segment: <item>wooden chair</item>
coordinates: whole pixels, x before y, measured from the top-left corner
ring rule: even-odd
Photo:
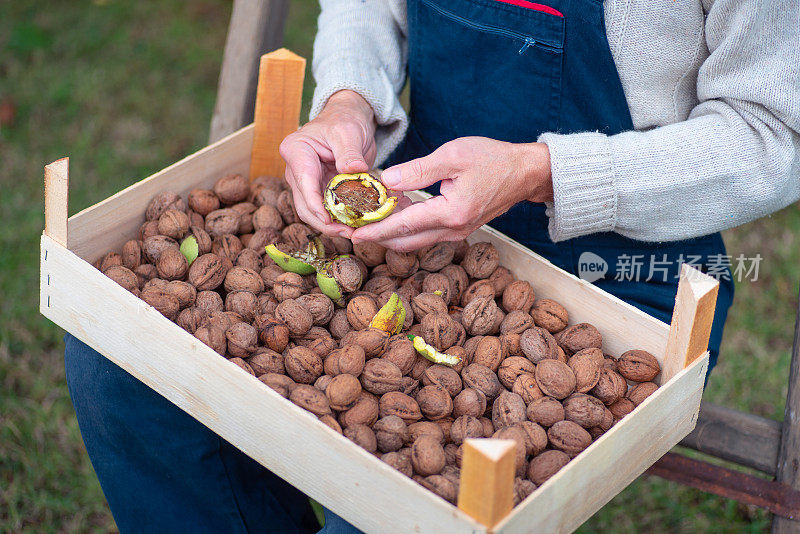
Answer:
[[[772,532],[776,534],[800,533],[800,304],[799,300],[789,377],[789,386],[783,423],[759,416],[703,402],[695,430],[682,441],[681,445],[736,464],[754,469],[776,479],[769,480],[671,452],[652,466],[648,473],[711,493],[766,509],[774,514]],[[258,76],[259,59],[262,54],[280,47],[289,6],[289,0],[235,0],[224,52],[217,97],[210,130],[210,142],[214,142],[252,121]]]

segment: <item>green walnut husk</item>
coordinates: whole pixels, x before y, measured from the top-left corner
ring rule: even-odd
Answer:
[[[307,275],[312,274],[317,271],[317,264],[324,260],[325,254],[324,246],[319,238],[313,238],[308,245],[306,251],[302,252],[293,252],[289,253],[282,251],[272,244],[266,246],[266,253],[273,261],[285,271],[303,275]]]
[[[459,357],[441,352],[437,350],[429,344],[420,336],[416,336],[412,334],[408,334],[408,337],[412,342],[414,348],[420,355],[437,364],[441,364],[451,366],[457,365],[461,360]]]
[[[339,306],[344,306],[344,294],[355,292],[360,288],[362,281],[361,270],[352,258],[348,255],[340,255],[330,261],[320,262],[317,263],[317,283],[321,291]]]
[[[387,302],[377,313],[370,322],[369,326],[381,329],[392,335],[400,333],[404,324],[406,316],[406,311],[401,299],[397,293],[393,292],[390,298]]]
[[[186,259],[189,266],[197,258],[199,254],[199,248],[196,237],[191,235],[184,239],[180,246],[180,251]]]
[[[337,174],[330,182],[324,191],[324,204],[327,210],[335,220],[352,227],[357,228],[373,222],[380,221],[389,215],[395,208],[397,204],[397,198],[389,196],[386,187],[376,178],[368,173],[356,173],[354,174]],[[365,207],[372,202],[353,200],[337,193],[340,187],[347,187],[346,183],[358,181],[369,193],[370,198],[374,196],[377,207]]]

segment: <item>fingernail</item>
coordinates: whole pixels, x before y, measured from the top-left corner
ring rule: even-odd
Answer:
[[[390,168],[381,174],[381,180],[386,186],[391,187],[397,186],[400,182],[401,177],[398,169],[394,168]]]

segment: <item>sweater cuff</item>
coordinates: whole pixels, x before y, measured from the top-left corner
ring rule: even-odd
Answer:
[[[596,132],[583,133],[564,135],[549,133],[542,134],[538,140],[548,146],[550,154],[554,200],[552,204],[548,203],[546,213],[549,218],[549,233],[553,243],[593,233],[613,231],[616,224],[617,195],[615,187],[612,156],[607,135]]]
[[[401,142],[407,130],[408,118],[388,77],[383,70],[367,63],[349,59],[340,61],[329,61],[331,68],[320,68],[315,74],[317,85],[314,92],[309,120],[312,120],[321,112],[331,95],[341,90],[348,89],[359,93],[373,108],[377,124],[376,136],[377,154],[374,167],[379,166]]]

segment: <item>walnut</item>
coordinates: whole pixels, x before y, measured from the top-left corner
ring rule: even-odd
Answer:
[[[209,315],[214,312],[223,311],[224,307],[222,299],[219,294],[213,291],[201,291],[196,293],[196,296],[194,300],[194,305],[204,313],[204,314]]]
[[[198,291],[211,290],[215,289],[222,283],[226,276],[228,269],[227,265],[221,258],[214,254],[209,253],[198,257],[189,268],[188,275],[188,280]]]
[[[503,359],[502,348],[499,338],[494,336],[483,336],[476,347],[472,362],[484,365],[496,373]]]
[[[520,310],[526,313],[530,311],[535,301],[535,296],[533,288],[527,281],[517,280],[512,282],[508,285],[503,293],[502,302],[503,307],[507,312],[511,312],[515,310]]]
[[[559,421],[565,420],[565,411],[562,404],[555,399],[551,397],[544,396],[531,402],[527,408],[527,416],[530,421],[535,422],[545,427],[549,427]]]
[[[244,249],[244,246],[240,239],[236,236],[231,234],[225,234],[214,237],[212,241],[212,247],[211,252],[221,257],[227,258],[232,263],[237,258],[239,253]]]
[[[159,234],[167,236],[178,240],[184,237],[189,230],[189,219],[185,212],[172,209],[168,209],[158,218],[158,228]]]
[[[156,235],[155,236],[147,237],[142,244],[142,250],[146,259],[151,263],[156,264],[161,255],[165,250],[174,248],[178,251],[179,247],[178,242],[168,236]],[[122,264],[121,257],[119,264]]]
[[[195,237],[198,247],[198,254],[201,255],[206,254],[212,251],[213,244],[211,236],[199,225],[192,225],[189,230],[189,234]]]
[[[257,349],[248,359],[247,362],[255,372],[256,376],[260,376],[269,373],[285,374],[284,359],[283,355],[268,348],[262,348]]]
[[[452,413],[453,405],[452,399],[448,391],[444,387],[432,385],[423,387],[417,394],[416,399],[422,413],[430,420],[436,420],[448,416]]]
[[[338,256],[330,265],[330,270],[331,274],[343,292],[350,293],[357,291],[361,285],[362,281],[365,277],[357,260],[349,256]]]
[[[306,346],[317,354],[323,359],[328,356],[331,352],[337,348],[337,342],[331,337],[329,335],[325,335],[307,342]]]
[[[175,322],[179,326],[190,333],[194,333],[198,327],[202,325],[206,318],[206,314],[201,310],[195,307],[190,307],[182,310],[178,315]]]
[[[178,280],[174,280],[167,283],[165,287],[166,291],[174,296],[178,299],[181,308],[185,308],[194,305],[197,294],[195,287],[186,282]]]
[[[381,396],[379,405],[380,411],[380,416],[383,417],[390,415],[396,415],[402,419],[408,424],[415,422],[422,418],[422,414],[419,406],[416,400],[405,394],[397,391],[392,391]]]
[[[319,420],[324,424],[339,434],[344,434],[341,426],[333,415],[329,414],[324,415],[319,417]]]
[[[194,211],[204,217],[209,213],[220,208],[220,200],[213,191],[206,189],[193,189],[188,196],[188,206]]]
[[[400,418],[394,415],[390,415],[380,419],[372,426],[376,436],[378,450],[385,453],[396,451],[402,448],[409,438],[409,432],[406,423]]]
[[[274,351],[282,353],[287,347],[289,339],[289,328],[284,322],[270,315],[260,315],[255,318],[254,325],[258,332],[259,339],[265,346]]]
[[[247,268],[258,273],[263,269],[263,261],[258,253],[251,249],[243,249],[236,257],[233,265]]]
[[[536,367],[535,373],[535,377],[537,384],[542,392],[557,399],[564,399],[575,390],[576,382],[576,378],[571,368],[567,365],[557,360],[546,359],[539,362]]]
[[[389,336],[386,332],[377,328],[372,327],[362,330],[350,332],[347,337],[342,340],[341,345],[345,346],[349,344],[353,344],[361,347],[365,352],[367,359],[376,357],[384,352]]]
[[[487,401],[486,397],[479,389],[469,387],[462,390],[453,400],[453,416],[457,418],[465,415],[469,415],[476,418],[481,417],[486,411]]]
[[[493,439],[512,439],[515,443],[515,456],[516,472],[517,476],[521,476],[525,473],[526,461],[526,449],[527,435],[521,428],[514,426],[508,426],[495,431],[491,436]]]
[[[465,387],[471,387],[480,390],[490,401],[495,399],[503,389],[496,375],[492,370],[485,366],[477,363],[473,363],[462,369],[462,379]]]
[[[502,266],[498,266],[487,279],[492,283],[495,290],[495,298],[501,298],[506,287],[510,284],[515,281],[513,274],[506,268]]]
[[[145,287],[141,292],[140,298],[170,320],[174,321],[180,309],[179,300],[164,289],[150,288]]]
[[[255,350],[258,339],[256,330],[252,325],[242,322],[238,322],[230,327],[226,332],[227,344],[228,353],[236,357],[249,357]]]
[[[583,393],[590,391],[598,383],[600,376],[600,370],[604,359],[602,351],[594,348],[589,348],[576,353],[569,359],[568,364],[575,374],[576,380],[576,391]]]
[[[451,320],[448,314],[444,313],[435,312],[425,315],[421,322],[421,333],[426,342],[433,346],[439,351],[443,351],[454,345],[458,340],[459,330],[455,322]]]
[[[526,312],[519,310],[515,310],[508,313],[503,320],[500,327],[501,333],[509,333],[520,334],[534,326],[533,318]]]
[[[592,325],[588,323],[580,323],[563,330],[556,335],[556,339],[559,345],[569,354],[573,354],[581,350],[592,347],[597,348],[601,348],[602,344],[602,337],[598,330]]]
[[[516,476],[514,486],[514,499],[513,504],[515,506],[523,501],[538,488],[537,486],[529,480],[518,477]]]
[[[569,462],[570,458],[567,454],[559,450],[548,450],[533,458],[529,464],[527,473],[529,478],[534,484],[541,485],[554,475]]]
[[[395,452],[389,452],[381,456],[381,460],[390,466],[399,471],[406,476],[411,477],[413,474],[413,469],[411,462],[410,455],[406,455]]]
[[[363,291],[374,293],[379,295],[385,292],[393,292],[398,287],[394,279],[388,276],[375,276],[373,272],[373,276],[362,286]]]
[[[432,475],[417,481],[422,486],[452,504],[455,504],[458,492],[454,483],[446,477],[439,475]]]
[[[461,305],[466,306],[473,300],[480,297],[489,297],[494,300],[494,286],[490,280],[478,280],[467,286],[461,297]]]
[[[475,417],[471,415],[461,415],[453,423],[450,434],[452,443],[457,445],[461,445],[465,439],[472,438],[484,438],[484,429],[482,423]]]
[[[485,242],[481,242],[470,246],[461,264],[470,277],[474,278],[483,279],[488,278],[495,270],[499,265],[499,253],[492,243]]]
[[[131,271],[135,270],[142,262],[142,243],[137,240],[131,240],[122,245],[121,262],[123,266]]]
[[[285,356],[284,363],[287,374],[294,380],[299,383],[306,384],[311,384],[323,374],[323,364],[321,358],[308,348],[300,346],[296,346],[288,349]]]
[[[143,241],[149,237],[159,235],[158,230],[158,224],[157,220],[153,220],[145,222],[141,225],[139,229],[139,233],[138,237],[140,241]]]
[[[443,274],[439,273],[431,273],[426,276],[423,281],[422,288],[423,293],[434,293],[438,291],[441,295],[441,297],[446,304],[449,304],[453,302],[452,288],[451,287],[449,278]]]
[[[233,312],[240,316],[242,320],[249,323],[253,321],[257,314],[258,310],[258,300],[254,293],[247,291],[235,291],[227,294],[225,301],[225,311]]]
[[[534,372],[520,374],[515,380],[511,388],[513,392],[521,396],[526,404],[527,405],[544,396],[544,394],[536,383]]]
[[[458,373],[450,367],[444,365],[436,364],[427,368],[422,375],[422,382],[424,386],[436,385],[444,387],[451,397],[455,397],[462,389],[462,380]]]
[[[399,252],[392,250],[387,250],[385,254],[385,260],[391,275],[405,278],[413,275],[419,268],[419,261],[416,254]]]
[[[135,273],[129,269],[121,265],[115,265],[107,268],[104,272],[104,274],[125,289],[137,295],[139,294],[139,288],[138,279]]]
[[[361,390],[361,385],[355,376],[348,374],[340,374],[332,378],[325,391],[325,393],[330,403],[331,408],[338,411],[344,411],[353,407],[360,396]]]
[[[324,393],[313,386],[306,384],[299,384],[290,391],[289,398],[293,403],[306,410],[318,416],[326,415],[330,413],[330,408],[328,400]]]
[[[252,293],[257,294],[264,291],[264,283],[259,273],[251,269],[236,266],[230,269],[225,276],[224,285],[225,290],[229,292],[238,291],[248,291]]]
[[[433,438],[429,436],[422,436],[413,443],[411,450],[411,461],[415,472],[420,475],[427,476],[437,474],[441,472],[445,465],[445,456],[443,446]]]
[[[516,356],[512,356],[504,359],[501,364],[497,372],[499,381],[508,389],[512,389],[520,375],[532,375],[535,371],[535,366],[527,358]]]
[[[627,394],[627,398],[636,406],[640,404],[658,389],[658,385],[652,382],[642,382],[631,389]]]
[[[447,314],[448,312],[447,305],[441,297],[432,293],[421,293],[412,298],[411,305],[415,319],[421,322],[429,313],[434,313]]]
[[[310,312],[295,300],[289,299],[278,304],[275,310],[275,317],[286,324],[289,330],[290,336],[301,336],[309,331],[313,323],[313,318]]]
[[[250,188],[249,181],[241,175],[228,175],[221,178],[214,184],[213,191],[220,200],[222,204],[229,205],[245,201],[248,197],[250,193]]]
[[[205,229],[212,238],[228,234],[237,234],[239,230],[240,220],[240,214],[235,210],[228,208],[211,211],[205,218]]]
[[[148,205],[145,212],[145,217],[147,221],[157,221],[164,212],[169,209],[174,209],[180,211],[185,211],[186,205],[178,194],[172,191],[163,191],[155,196]]]
[[[386,249],[377,243],[371,242],[362,242],[360,243],[353,244],[353,253],[358,258],[368,267],[374,267],[385,262]]]
[[[608,405],[608,408],[614,416],[615,420],[619,420],[634,410],[636,406],[631,400],[625,397],[623,397],[618,400],[612,404]]]
[[[314,233],[309,227],[302,223],[296,222],[289,225],[281,231],[281,235],[282,241],[288,244],[292,248],[296,250],[304,250],[307,246],[309,239]]]
[[[382,358],[395,364],[400,370],[403,375],[408,374],[416,361],[417,355],[412,343],[405,335],[392,336],[389,340]]]
[[[413,443],[422,436],[429,436],[434,438],[435,440],[443,445],[446,441],[443,429],[435,422],[429,421],[421,421],[409,424],[408,428],[409,432],[409,443]]]
[[[135,275],[136,273],[138,284],[140,289],[143,288],[146,282],[158,276],[157,268],[151,264],[145,264],[143,263],[134,270]]]
[[[469,284],[468,276],[461,266],[451,264],[444,267],[440,272],[448,278],[450,285],[451,297],[450,299],[451,303],[461,303],[463,295]]]
[[[370,322],[378,310],[375,301],[371,298],[365,295],[357,295],[351,299],[347,306],[347,320],[354,330],[362,330],[368,327]]]
[[[591,444],[592,440],[590,435],[586,430],[576,423],[565,420],[556,423],[548,429],[547,433],[551,446],[564,452],[572,458],[576,456]]]
[[[544,451],[547,446],[548,442],[547,434],[544,428],[538,424],[530,421],[525,420],[515,425],[515,426],[523,431],[525,435],[526,454],[535,456]]]
[[[337,309],[334,313],[328,325],[328,327],[334,339],[342,339],[351,331],[351,327],[347,318],[346,309]]]
[[[534,327],[523,332],[520,337],[520,347],[525,356],[534,363],[538,363],[546,359],[558,359],[558,346],[554,337],[545,329],[538,327]]]
[[[391,391],[399,391],[402,377],[400,369],[395,365],[389,361],[379,358],[375,358],[366,362],[364,369],[361,375],[361,382],[364,389],[377,395],[382,395]]]
[[[362,390],[355,405],[348,410],[340,414],[339,421],[341,425],[345,428],[354,424],[364,424],[368,426],[372,425],[377,421],[379,413],[379,407],[378,400],[374,395]]]
[[[530,312],[536,325],[545,329],[554,334],[566,328],[568,324],[569,316],[567,311],[563,306],[551,299],[540,299],[535,301]]]
[[[284,222],[279,211],[273,206],[269,204],[263,204],[252,214],[252,225],[255,230],[259,230],[265,228],[270,228],[280,232],[284,227]]]
[[[277,276],[273,284],[272,291],[276,299],[280,302],[290,299],[296,299],[302,295],[303,291],[303,278],[298,274],[290,272],[285,272]]]
[[[249,374],[255,377],[255,372],[246,361],[239,357],[232,357],[228,361],[236,365]]]
[[[355,345],[348,345],[331,352],[326,360],[326,367],[329,359],[333,368],[333,374],[349,374],[356,377],[360,376],[365,366],[365,353],[362,347]]]
[[[452,262],[455,251],[453,244],[449,242],[441,242],[417,251],[417,255],[419,260],[419,268],[429,272],[435,272],[439,271]]]
[[[196,338],[219,354],[224,356],[227,346],[227,342],[225,332],[219,328],[211,326],[201,326],[195,330],[194,335]]]
[[[594,397],[580,393],[576,393],[564,400],[563,404],[565,412],[565,419],[574,422],[587,429],[598,425],[602,423],[605,411],[605,407],[602,402]]]
[[[623,353],[617,361],[617,366],[619,374],[629,380],[637,382],[647,382],[651,381],[660,373],[661,369],[658,361],[653,355],[646,351],[633,349]]]
[[[333,302],[325,295],[317,293],[303,295],[296,298],[296,301],[304,307],[311,313],[314,326],[324,326],[330,321],[334,313],[334,309]]]
[[[405,279],[401,283],[401,287],[410,287],[418,292],[422,292],[422,286],[424,279],[428,274],[426,271],[419,271]],[[387,265],[387,269],[390,275],[392,274]]]
[[[504,391],[494,401],[492,407],[492,421],[495,429],[500,429],[508,426],[512,426],[525,420],[526,418],[526,406],[521,396],[512,392]]]
[[[268,373],[258,377],[259,380],[285,398],[288,398],[289,394],[289,389],[292,387],[296,387],[296,383],[289,377],[285,375],[276,373]]]
[[[600,370],[598,382],[590,393],[607,405],[613,404],[618,400],[626,395],[628,387],[626,380],[615,371],[605,368]]]
[[[484,416],[479,418],[479,419],[482,424],[484,428],[484,435],[487,437],[491,437],[495,432],[492,421],[488,418]]]
[[[443,352],[446,354],[455,356],[460,359],[459,363],[450,367],[454,371],[460,375],[463,368],[471,362],[467,360],[467,356],[466,352],[462,347],[458,345],[454,345]]]
[[[260,276],[264,282],[265,289],[272,289],[274,286],[274,284],[278,277],[285,272],[282,268],[274,264],[270,265],[266,265],[260,272]]]
[[[501,313],[492,296],[473,298],[464,308],[462,314],[462,322],[467,331],[471,335],[484,335],[492,333],[500,313]]]

